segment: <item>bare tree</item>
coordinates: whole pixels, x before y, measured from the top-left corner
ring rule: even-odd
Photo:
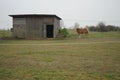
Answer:
[[[80,24],[79,26],[79,23],[75,23],[74,28],[76,28],[74,29],[79,28]]]

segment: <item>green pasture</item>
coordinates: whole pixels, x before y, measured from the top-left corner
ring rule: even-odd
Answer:
[[[96,32],[91,32],[87,35],[82,35],[80,39],[78,37],[75,31],[73,30],[69,30],[70,34],[68,38],[64,39],[59,39],[29,40],[18,40],[13,39],[9,40],[0,39],[0,80],[120,80],[120,33],[118,32],[108,32],[104,33]],[[10,35],[6,36],[10,38]]]
[[[9,30],[0,30],[0,38],[8,37],[12,37],[12,32]]]

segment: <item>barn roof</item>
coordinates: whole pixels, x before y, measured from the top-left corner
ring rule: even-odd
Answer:
[[[8,16],[15,17],[22,17],[35,16],[39,16],[42,17],[40,16],[47,17],[55,17],[59,19],[60,21],[61,19],[61,18],[54,14],[18,14],[14,15],[10,15]]]

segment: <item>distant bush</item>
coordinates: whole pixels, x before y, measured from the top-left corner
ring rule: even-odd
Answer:
[[[65,38],[69,36],[69,33],[67,29],[65,28],[61,29],[59,31],[58,37],[63,38]]]
[[[99,22],[101,23],[97,23],[99,24],[95,26],[88,26],[89,30],[92,31],[104,32],[113,31],[120,31],[120,27],[112,25],[106,25],[102,22]]]

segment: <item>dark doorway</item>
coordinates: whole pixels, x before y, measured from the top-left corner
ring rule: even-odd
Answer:
[[[46,34],[47,38],[53,38],[54,28],[54,26],[52,25],[47,25],[46,28]]]

